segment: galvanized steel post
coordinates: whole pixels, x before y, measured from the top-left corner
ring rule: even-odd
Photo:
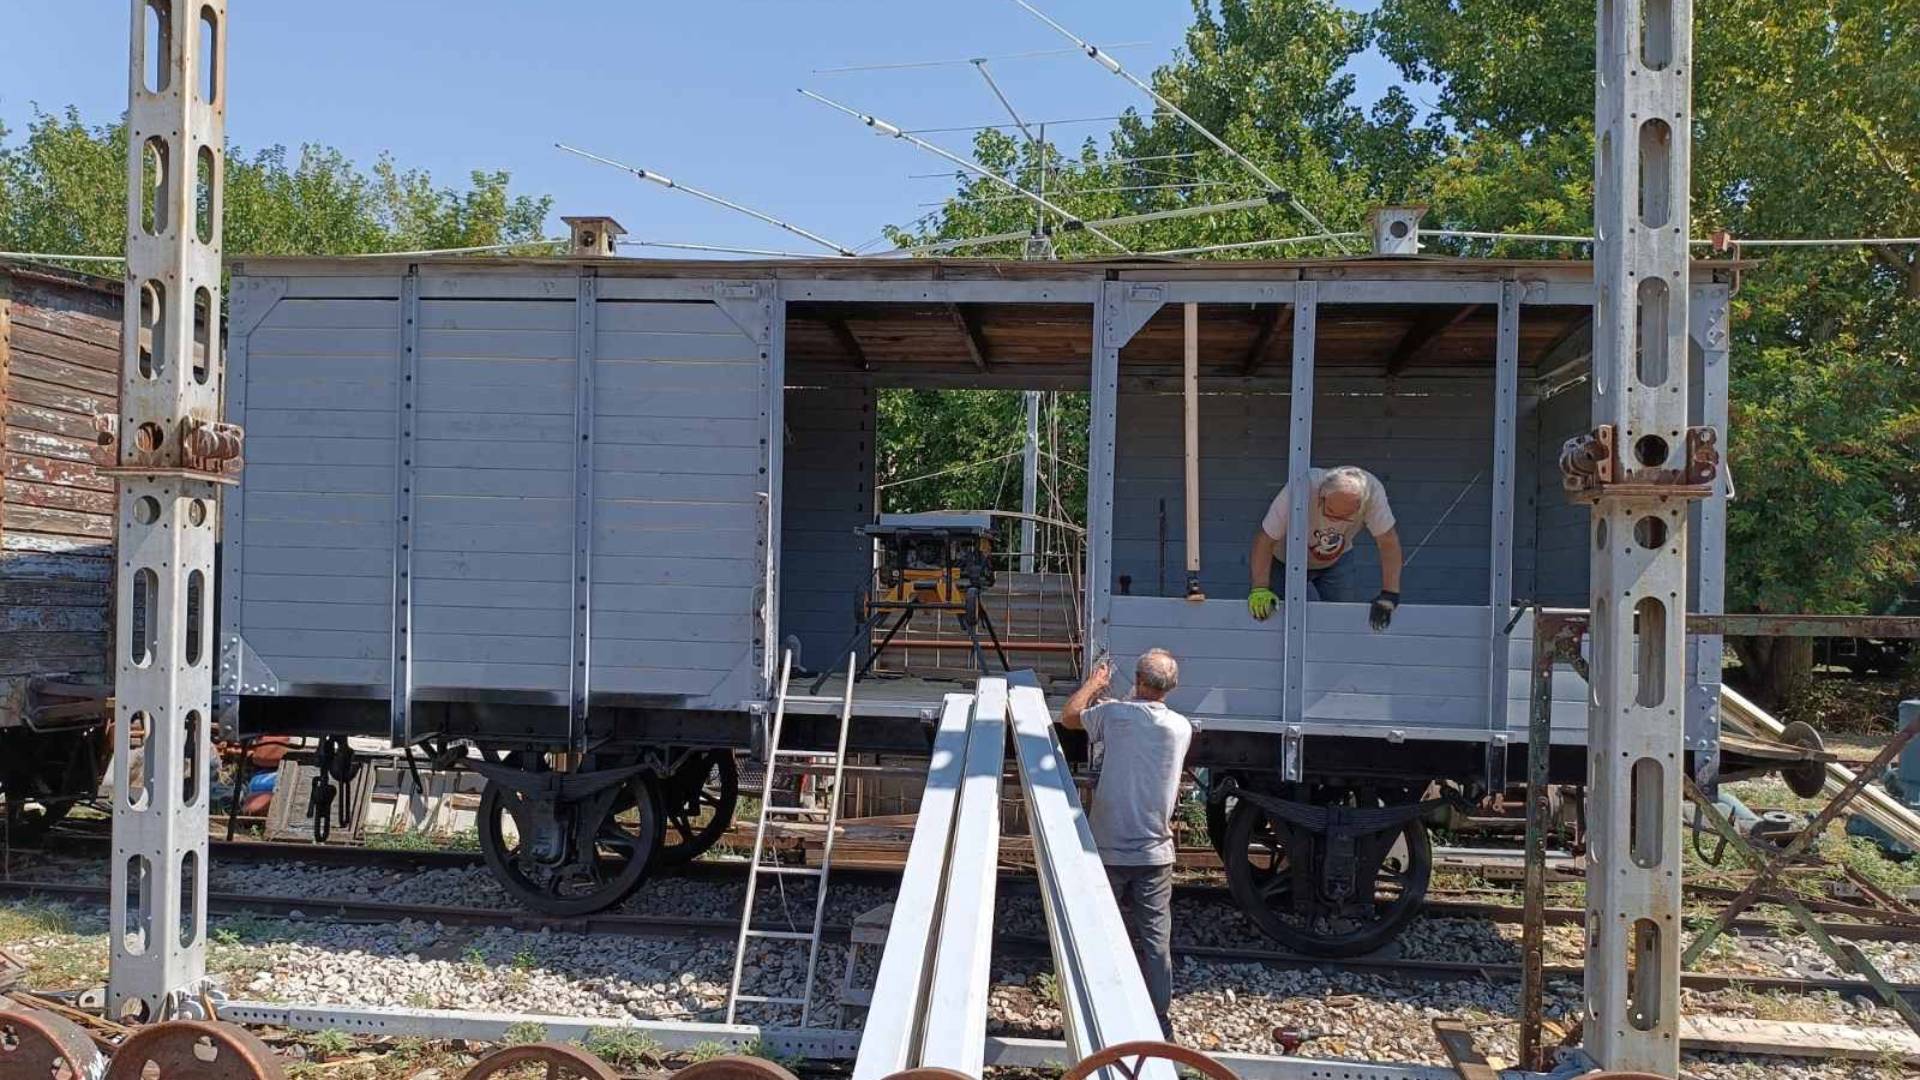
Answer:
[[[1688,359],[1691,0],[1598,0],[1597,31],[1593,416],[1604,457],[1592,488],[1590,781],[1592,796],[1585,974],[1587,1049],[1604,1069],[1675,1075],[1678,1069],[1681,784],[1684,759],[1686,540],[1693,446],[1688,413]]]
[[[107,470],[118,487],[114,789],[109,1016],[156,1019],[188,1013],[205,974],[204,948],[208,778],[214,767],[210,734],[213,580],[218,489],[240,465],[240,431],[219,424],[221,379],[221,243],[224,148],[225,0],[132,0],[129,86],[127,266],[117,467]],[[143,733],[140,777],[133,776],[135,731]]]

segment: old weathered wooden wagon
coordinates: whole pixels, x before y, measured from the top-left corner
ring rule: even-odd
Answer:
[[[0,261],[0,455],[5,461],[0,477],[0,796],[4,796],[9,838],[20,839],[56,821],[78,799],[91,797],[102,767],[104,702],[109,686],[114,498],[112,483],[94,472],[95,416],[116,411],[121,331],[121,289],[116,281]]]
[[[819,665],[852,628],[848,598],[871,576],[872,544],[854,531],[875,515],[873,395],[882,387],[1052,389],[1091,395],[1084,656],[1168,647],[1183,663],[1175,704],[1201,725],[1192,764],[1300,808],[1339,806],[1364,813],[1287,819],[1244,803],[1218,825],[1230,874],[1246,885],[1260,869],[1250,851],[1332,844],[1361,857],[1323,860],[1319,887],[1242,894],[1263,926],[1306,948],[1351,949],[1376,942],[1410,915],[1425,884],[1428,847],[1417,809],[1435,781],[1470,795],[1501,788],[1524,759],[1532,604],[1586,605],[1589,511],[1566,500],[1557,461],[1564,441],[1589,430],[1590,264],[1374,257],[1292,262],[849,260],[715,263],[583,258],[527,260],[246,259],[234,265],[227,413],[248,432],[244,483],[226,499],[220,621],[228,721],[242,732],[374,733],[438,751],[466,740],[487,751],[497,817],[505,800],[537,801],[554,833],[498,854],[528,898],[608,849],[562,842],[637,817],[623,851],[650,849],[657,814],[694,808],[714,750],[749,746],[772,704],[779,643],[793,636]],[[1268,502],[1310,463],[1365,466],[1386,482],[1409,556],[1402,606],[1386,633],[1368,629],[1366,604],[1307,602],[1297,556],[1283,614],[1259,624],[1246,613],[1248,542]],[[1695,422],[1725,425],[1727,282],[1704,263],[1691,276]],[[852,745],[874,750],[920,749],[941,688],[897,681],[860,686]],[[1723,502],[1692,507],[1692,610],[1720,610]],[[1686,718],[1695,770],[1715,768],[1718,641],[1706,639]],[[1554,686],[1555,770],[1567,781],[1583,776],[1587,695],[1576,676]],[[1198,490],[1185,484],[1183,309],[1198,304]],[[1181,537],[1189,499],[1198,505],[1202,602],[1188,599]],[[824,740],[838,697],[794,696],[787,714]],[[580,774],[613,769],[633,792],[588,812]],[[609,904],[619,890],[602,882],[567,903]],[[584,751],[556,781],[550,751]],[[1389,880],[1380,903],[1354,881]],[[1685,454],[1681,431],[1661,453]]]

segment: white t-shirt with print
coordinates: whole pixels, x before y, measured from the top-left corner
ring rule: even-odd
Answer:
[[[1310,532],[1307,540],[1308,562],[1311,569],[1330,567],[1351,550],[1353,539],[1363,524],[1376,537],[1393,529],[1396,524],[1383,485],[1371,472],[1359,470],[1366,483],[1366,490],[1358,510],[1351,518],[1341,521],[1326,518],[1318,494],[1328,470],[1313,467],[1309,471],[1309,480],[1313,495],[1309,496]],[[1281,492],[1272,502],[1262,522],[1263,531],[1277,543],[1285,539],[1291,502],[1290,485],[1283,485]],[[1279,554],[1284,561],[1285,552],[1283,548]]]

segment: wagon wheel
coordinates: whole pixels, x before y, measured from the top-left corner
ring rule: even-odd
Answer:
[[[662,837],[662,816],[658,784],[649,774],[639,774],[624,782],[614,801],[596,815],[592,799],[560,804],[556,809],[557,835],[551,844],[527,843],[535,828],[533,809],[517,791],[490,779],[481,796],[477,824],[481,850],[491,872],[509,893],[527,907],[552,915],[573,916],[598,911],[617,903],[638,886]],[[594,837],[590,844],[580,843],[585,835]]]
[[[29,801],[7,794],[0,812],[4,814],[4,838],[12,843],[30,845],[37,844],[52,828],[66,817],[76,800]]]
[[[956,1069],[936,1066],[919,1066],[905,1069],[887,1076],[884,1080],[976,1080],[971,1075]]]
[[[517,1078],[548,1080],[576,1077],[585,1080],[618,1080],[618,1074],[595,1055],[577,1046],[561,1043],[544,1042],[504,1047],[481,1059],[463,1075],[462,1080],[483,1080]]]
[[[761,1058],[742,1055],[724,1055],[691,1065],[674,1074],[673,1080],[796,1080],[792,1072],[774,1062]]]
[[[243,1028],[230,1023],[207,1021],[172,1021],[141,1027],[115,1051],[104,1080],[282,1080],[284,1075],[280,1061],[263,1042]]]
[[[0,1076],[76,1080],[102,1075],[105,1065],[97,1048],[81,1027],[61,1017],[38,1009],[0,1009]]]
[[[1111,1068],[1128,1080],[1137,1080],[1147,1059],[1163,1059],[1197,1072],[1211,1080],[1239,1080],[1237,1074],[1206,1054],[1171,1043],[1154,1040],[1139,1040],[1114,1045],[1089,1055],[1063,1074],[1062,1080],[1084,1080],[1099,1070]]]
[[[1375,950],[1396,936],[1420,909],[1432,871],[1432,848],[1424,823],[1416,816],[1398,828],[1370,886],[1360,886],[1352,899],[1341,902],[1296,893],[1295,869],[1287,838],[1293,833],[1251,800],[1241,799],[1229,817],[1224,856],[1230,890],[1238,906],[1266,933],[1297,953],[1319,956],[1354,956]],[[1317,858],[1304,876],[1309,881],[1319,880]]]
[[[659,866],[678,866],[698,858],[723,837],[731,824],[738,799],[739,773],[733,753],[725,748],[693,753],[661,785],[665,824],[664,841],[653,856]]]
[[[1212,789],[1229,780],[1238,780],[1229,774],[1215,775],[1209,772],[1207,798],[1204,804],[1206,833],[1211,847],[1224,858],[1227,827],[1232,810],[1241,801],[1231,793],[1220,799],[1212,798]]]

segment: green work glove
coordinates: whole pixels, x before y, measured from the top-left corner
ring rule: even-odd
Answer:
[[[1257,620],[1263,621],[1270,617],[1279,600],[1278,596],[1269,588],[1262,587],[1253,589],[1249,595],[1247,603],[1250,614]]]

